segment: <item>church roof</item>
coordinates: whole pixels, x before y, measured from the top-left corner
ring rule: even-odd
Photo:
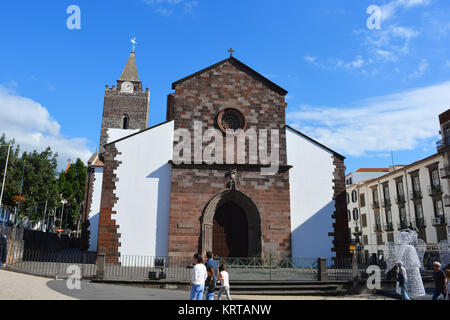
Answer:
[[[94,153],[90,158],[88,161],[88,166],[103,167],[104,165],[104,164],[100,159],[98,154],[96,153]]]
[[[258,81],[259,81],[271,89],[283,96],[284,96],[289,92],[282,88],[262,75],[240,61],[232,56],[228,58],[213,65],[199,71],[177,81],[172,84],[172,89],[175,89],[177,85],[188,80],[228,62],[237,68],[246,73],[253,78]]]
[[[135,56],[135,52],[131,52],[128,60],[120,78],[121,81],[125,81],[140,82],[139,78],[137,68]]]
[[[333,154],[335,157],[341,160],[345,160],[345,158],[344,156],[329,148],[317,141],[299,131],[295,129],[288,125],[285,125],[285,127],[298,134],[305,138],[311,142],[317,145]]]

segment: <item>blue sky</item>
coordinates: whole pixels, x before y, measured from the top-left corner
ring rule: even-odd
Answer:
[[[237,58],[289,91],[286,122],[347,157],[346,163],[349,171],[362,167],[384,167],[390,165],[393,149],[395,164],[406,164],[434,153],[439,129],[438,114],[450,107],[450,2],[446,0],[330,0],[303,1],[233,0],[223,1],[199,0],[19,1],[2,3],[0,13],[0,126],[9,137],[15,137],[24,149],[43,148],[48,144],[59,153],[61,166],[70,158],[81,157],[85,160],[98,146],[105,84],[113,85],[119,77],[129,55],[131,37],[137,37],[136,56],[140,78],[151,91],[150,126],[165,120],[166,96],[172,91],[170,83],[228,57],[227,49],[233,46]],[[66,8],[77,4],[81,10],[81,30],[68,30]],[[381,7],[381,30],[368,30],[366,23],[369,16],[366,11],[371,4]]]

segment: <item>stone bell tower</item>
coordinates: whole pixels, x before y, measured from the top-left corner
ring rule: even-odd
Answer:
[[[106,85],[105,92],[99,150],[101,155],[104,151],[104,146],[108,141],[108,129],[145,130],[148,126],[149,104],[150,95],[148,88],[143,92],[142,82],[139,80],[134,49],[130,55],[125,67],[119,80],[117,80],[117,86],[110,87]]]

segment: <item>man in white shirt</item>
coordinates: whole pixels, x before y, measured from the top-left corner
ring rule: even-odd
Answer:
[[[203,257],[197,253],[194,257],[194,266],[192,272],[191,285],[191,289],[190,300],[203,300],[203,294],[205,286],[205,282],[207,278],[207,271],[206,267],[203,263]]]

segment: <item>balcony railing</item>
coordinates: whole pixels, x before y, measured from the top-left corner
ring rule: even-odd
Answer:
[[[441,140],[436,141],[436,147],[438,151],[444,148],[446,144],[445,140],[443,139],[439,139]]]
[[[450,166],[446,166],[448,167],[441,168],[440,171],[440,175],[442,179],[449,179],[450,177]]]
[[[445,207],[450,207],[450,195],[444,195],[443,200]]]
[[[394,231],[394,228],[392,223],[388,223],[384,225],[384,230],[387,231]]]
[[[415,224],[417,228],[422,228],[426,227],[425,219],[423,218],[419,218],[415,221],[414,225]]]
[[[402,221],[398,222],[398,230],[401,230],[408,229],[408,225],[407,225],[406,221]]]
[[[401,204],[406,202],[406,200],[405,195],[399,195],[395,196],[395,201],[397,204]]]
[[[380,208],[380,204],[379,201],[374,201],[372,204],[372,209],[379,209]]]
[[[439,195],[443,192],[442,191],[441,185],[430,185],[432,186],[428,186],[428,192],[429,196],[432,196]]]
[[[433,226],[441,226],[446,224],[446,221],[444,216],[441,216],[433,218]]]
[[[382,232],[382,225],[380,224],[375,224],[374,227],[374,232]]]
[[[413,200],[418,200],[422,199],[422,191],[420,190],[415,190],[410,192],[410,199]]]
[[[391,206],[391,202],[390,198],[386,198],[382,200],[382,203],[383,207],[387,207]]]

